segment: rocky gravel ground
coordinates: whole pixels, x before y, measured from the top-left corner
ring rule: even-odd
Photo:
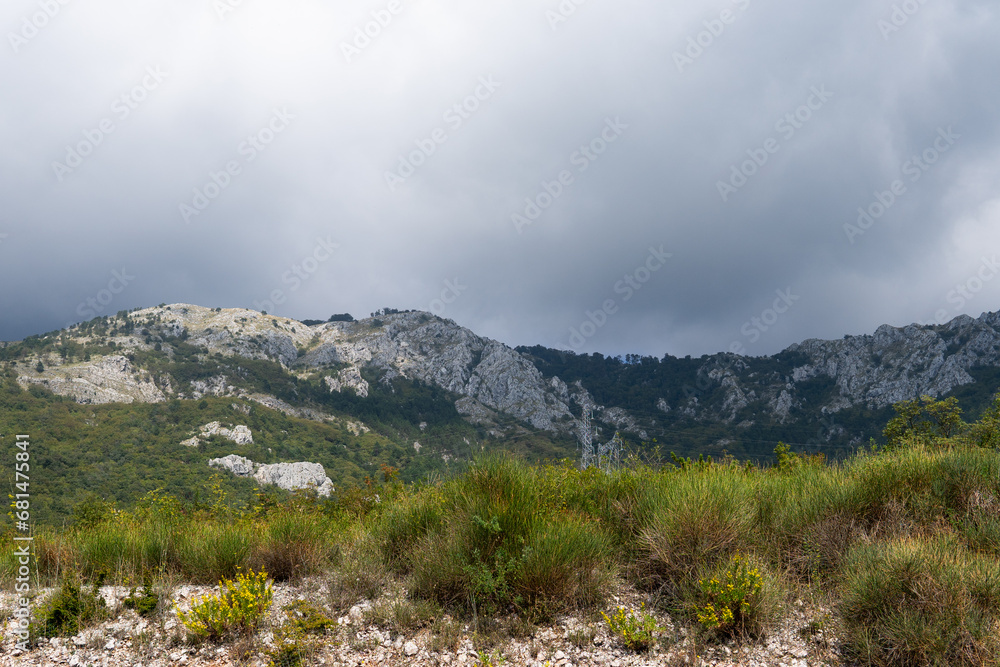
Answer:
[[[390,607],[400,594],[374,602],[360,601],[341,616],[330,609],[324,581],[313,579],[294,585],[276,584],[270,615],[253,640],[190,643],[172,605],[186,610],[203,596],[219,589],[200,586],[179,586],[174,589],[171,603],[146,620],[120,604],[129,591],[119,586],[100,589],[113,618],[69,638],[54,638],[27,652],[17,650],[12,615],[14,596],[8,592],[0,594],[5,630],[0,650],[0,667],[67,665],[71,667],[161,667],[184,664],[190,667],[267,666],[274,658],[276,630],[287,617],[281,609],[297,600],[307,600],[321,608],[335,623],[335,627],[306,641],[303,665],[360,666],[519,665],[538,667],[606,666],[611,667],[679,666],[754,667],[811,667],[845,665],[838,655],[837,629],[830,609],[819,603],[797,600],[787,605],[783,618],[763,640],[708,643],[702,635],[662,614],[654,614],[663,629],[655,645],[644,654],[627,650],[611,632],[601,616],[559,616],[550,624],[538,626],[510,625],[518,630],[506,635],[495,627],[490,635],[476,634],[470,624],[445,617],[404,632],[390,631],[376,612]],[[608,601],[609,612],[619,606],[638,611],[642,597],[625,588]]]

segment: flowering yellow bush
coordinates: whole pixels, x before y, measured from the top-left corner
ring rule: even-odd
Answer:
[[[763,579],[757,568],[752,568],[747,557],[737,552],[733,557],[723,575],[721,580],[717,577],[698,581],[707,602],[699,608],[697,614],[698,620],[705,628],[727,632],[742,624],[745,619],[751,614],[753,601],[760,592],[763,584]]]
[[[266,613],[272,601],[273,589],[268,581],[266,572],[254,573],[251,569],[248,574],[239,574],[235,582],[229,579],[220,582],[220,594],[207,596],[193,606],[190,612],[182,612],[175,606],[180,621],[194,635],[205,638],[216,639],[234,632],[253,633]]]
[[[645,651],[653,645],[655,633],[661,630],[652,616],[644,612],[644,604],[637,615],[627,611],[623,607],[619,607],[614,615],[610,617],[602,612],[611,632],[619,636],[629,649],[637,651]]]

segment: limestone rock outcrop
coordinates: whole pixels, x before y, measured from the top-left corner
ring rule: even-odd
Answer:
[[[211,466],[228,470],[233,474],[240,477],[252,477],[261,485],[274,485],[290,491],[313,488],[321,496],[327,497],[335,490],[332,483],[321,464],[304,462],[268,464],[258,464],[247,458],[236,455],[230,455],[220,458],[212,459],[207,463]]]
[[[44,386],[55,394],[69,397],[81,404],[139,403],[156,403],[165,401],[166,397],[160,387],[154,383],[151,375],[143,369],[136,368],[125,356],[113,355],[77,364],[50,366],[40,373],[23,374],[18,377],[19,384],[25,388],[33,384]]]
[[[254,477],[259,483],[275,485],[282,489],[291,490],[314,488],[320,496],[328,497],[334,489],[331,480],[327,477],[323,466],[318,463],[296,462],[294,463],[283,463],[258,465],[254,473]]]
[[[362,397],[368,397],[370,387],[368,382],[362,377],[359,369],[355,366],[351,366],[340,370],[336,376],[329,376],[323,379],[330,390],[339,392],[349,388],[354,390],[357,396]]]
[[[240,477],[247,477],[252,476],[256,468],[256,464],[248,458],[235,455],[230,455],[221,458],[211,459],[208,463],[209,466],[223,468]]]
[[[199,430],[199,434],[181,443],[186,446],[198,446],[202,439],[206,439],[216,435],[223,437],[239,445],[253,444],[253,438],[251,430],[246,425],[237,425],[231,428],[223,427],[219,421],[214,421],[202,426]]]

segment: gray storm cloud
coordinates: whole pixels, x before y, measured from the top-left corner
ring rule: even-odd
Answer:
[[[998,309],[1000,294],[994,250],[1000,248],[1000,160],[995,72],[1000,68],[998,9],[990,2],[850,0],[825,7],[760,0],[664,3],[633,0],[519,0],[487,6],[443,0],[377,0],[341,6],[311,1],[185,0],[158,6],[111,0],[13,0],[0,9],[0,139],[0,340],[11,340],[117,310],[166,302],[257,308],[296,318],[325,318],[338,311],[361,316],[384,306],[430,310],[509,344],[540,344],[585,352],[697,355],[725,350],[767,355],[808,337],[826,338]]]

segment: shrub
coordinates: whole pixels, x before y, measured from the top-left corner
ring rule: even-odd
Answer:
[[[954,396],[938,402],[932,397],[924,395],[917,399],[899,402],[894,405],[896,416],[890,420],[882,433],[890,447],[903,445],[909,440],[927,443],[937,438],[948,438],[961,433],[967,426],[961,419],[961,410],[958,406],[958,399]]]
[[[971,426],[967,434],[967,439],[976,446],[995,449],[1000,449],[1000,393],[994,396],[992,405],[984,412],[979,421]]]
[[[860,456],[849,464],[847,480],[837,490],[830,509],[855,519],[860,526],[871,534],[889,538],[914,533],[919,527],[931,527],[947,517],[965,515],[978,501],[996,493],[996,480],[1000,475],[1000,459],[990,450],[971,448],[942,449],[914,443],[908,447],[895,449],[884,454]]]
[[[302,639],[298,637],[293,637],[287,636],[280,628],[275,636],[276,644],[275,648],[268,652],[268,656],[272,659],[268,662],[268,667],[299,667],[304,664],[305,660],[309,654],[309,650],[302,645]]]
[[[750,626],[754,604],[759,598],[763,584],[763,578],[757,568],[753,568],[746,556],[736,553],[720,575],[698,580],[702,595],[697,612],[698,621],[707,629],[723,634],[743,633]]]
[[[393,531],[400,537],[390,544],[404,544],[422,534],[405,553],[403,565],[412,572],[414,593],[445,604],[466,603],[478,612],[489,613],[513,607],[545,613],[570,605],[596,601],[614,564],[610,542],[597,522],[570,513],[561,502],[554,503],[539,482],[539,471],[506,454],[485,458],[473,464],[468,473],[443,491],[438,505],[404,514],[387,510],[386,516],[410,517]],[[391,559],[395,550],[385,554]]]
[[[251,525],[243,521],[212,521],[188,523],[178,536],[177,555],[177,563],[182,574],[194,582],[207,583],[234,576],[239,569],[248,565],[256,535]]]
[[[403,497],[386,508],[373,530],[385,560],[397,568],[405,568],[405,561],[414,544],[431,530],[440,528],[444,517],[445,498],[440,488],[430,487],[414,495]]]
[[[538,524],[529,536],[527,548],[523,555],[516,581],[517,592],[529,606],[544,605],[551,601],[559,601],[565,604],[590,604],[599,602],[614,569],[608,558],[612,550],[608,539],[595,523],[568,515],[558,515],[549,520]]]
[[[365,599],[374,600],[380,595],[389,575],[388,570],[378,555],[368,544],[361,542],[348,549],[333,571],[327,583],[330,605],[336,610],[345,611],[360,600]]]
[[[391,630],[396,635],[411,635],[422,628],[429,626],[441,615],[441,609],[431,601],[423,600],[410,600],[405,599],[396,601],[383,600],[375,603],[365,614],[366,620],[380,627]]]
[[[152,615],[156,610],[159,604],[160,595],[152,588],[149,573],[145,573],[142,588],[137,592],[133,586],[128,597],[124,598],[123,605],[127,608],[133,609],[141,616],[147,617]]]
[[[235,582],[231,580],[220,581],[220,594],[207,596],[194,605],[190,612],[177,611],[179,620],[194,635],[202,638],[217,639],[236,633],[248,636],[254,632],[264,617],[271,603],[273,591],[266,572],[255,573],[251,570],[248,574],[239,574]]]
[[[996,559],[968,552],[953,536],[925,540],[903,538],[888,543],[859,545],[849,553],[844,570],[844,588],[841,607],[848,633],[846,640],[846,653],[873,666],[979,666],[1000,664],[1000,640],[997,630],[1000,619],[1000,565]]]
[[[71,636],[76,634],[88,624],[105,618],[108,614],[105,601],[100,595],[99,590],[104,580],[104,575],[98,576],[89,590],[80,583],[76,574],[71,572],[64,577],[60,587],[40,608],[37,615],[39,622],[38,636],[43,637]]]
[[[506,664],[507,660],[503,655],[501,651],[494,649],[489,654],[479,653],[474,653],[478,659],[477,663],[477,667],[500,667]]]
[[[336,627],[336,622],[329,618],[322,609],[304,600],[299,600],[285,606],[284,609],[288,618],[288,623],[298,631],[305,634],[320,634],[329,629]]]
[[[955,522],[955,526],[965,543],[970,549],[987,553],[996,557],[1000,556],[1000,515],[995,507],[991,512],[981,511],[975,511]]]
[[[657,625],[655,618],[645,612],[643,606],[638,613],[626,612],[625,607],[619,607],[611,617],[601,612],[611,632],[618,637],[627,648],[634,651],[645,651],[649,649],[655,640],[655,634],[663,629]]]
[[[88,493],[86,497],[72,508],[72,526],[79,529],[90,529],[113,517],[113,511],[115,507],[114,501],[108,501],[93,493]]]
[[[251,558],[255,566],[270,573],[274,581],[286,581],[296,579],[314,572],[328,559],[329,551],[328,546],[329,540],[321,515],[313,512],[290,512],[271,515],[259,525],[259,535],[261,539]]]
[[[844,556],[861,533],[854,520],[839,514],[834,514],[815,521],[803,527],[793,549],[789,550],[787,559],[795,570],[812,582],[833,580],[842,565]]]
[[[702,573],[715,567],[717,563],[754,541],[751,534],[754,485],[739,469],[732,466],[717,466],[712,468],[676,473],[648,491],[642,501],[645,526],[638,539],[640,549],[639,570],[640,582],[652,589],[659,589],[668,600],[676,602],[693,596],[692,585]]]
[[[71,541],[65,534],[60,535],[46,530],[39,530],[35,535],[36,562],[39,576],[43,580],[58,584],[66,574],[77,568],[78,554]],[[4,576],[13,581],[14,573],[17,569],[17,560],[13,556],[13,545],[4,554]]]
[[[269,667],[297,667],[303,664],[318,651],[321,641],[314,636],[323,634],[328,630],[336,627],[336,623],[319,608],[305,601],[297,601],[284,607],[286,621],[276,629],[274,636],[275,640],[275,648],[268,652],[270,659]]]

